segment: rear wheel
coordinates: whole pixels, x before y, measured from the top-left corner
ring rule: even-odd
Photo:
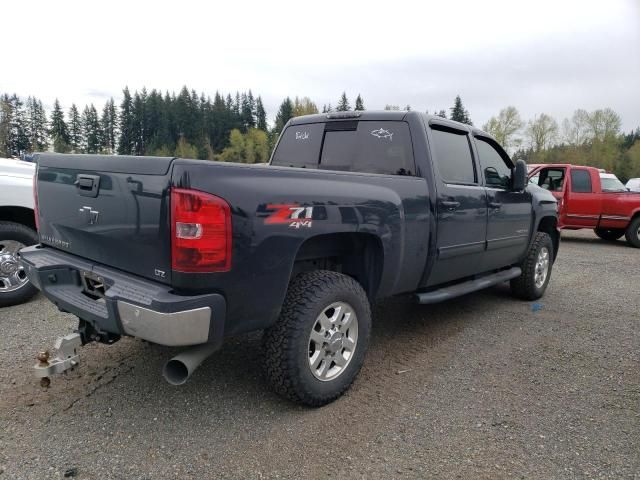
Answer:
[[[613,241],[617,240],[622,237],[625,233],[624,229],[609,229],[597,228],[593,230],[597,236],[604,240],[609,241]]]
[[[38,291],[35,287],[29,283],[26,274],[20,265],[18,259],[18,252],[21,248],[38,243],[38,237],[36,232],[30,228],[21,224],[10,222],[0,222],[0,307],[23,303],[32,297]]]
[[[627,240],[629,244],[636,248],[640,248],[640,216],[636,216],[631,222],[628,227],[625,234]]]
[[[552,238],[546,233],[542,232],[537,232],[533,242],[525,259],[521,266],[522,270],[521,275],[510,282],[512,293],[516,296],[525,300],[536,300],[543,296],[549,282],[554,258]]]
[[[267,378],[277,393],[293,401],[311,406],[321,406],[334,400],[347,390],[357,375],[363,363],[369,340],[371,325],[371,315],[368,299],[360,284],[351,277],[331,271],[315,271],[299,275],[290,284],[280,316],[276,324],[265,331],[263,342]]]

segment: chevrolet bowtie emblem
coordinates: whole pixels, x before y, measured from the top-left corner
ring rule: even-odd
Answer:
[[[79,209],[79,213],[85,218],[89,225],[93,225],[97,223],[98,221],[99,215],[99,211],[93,210],[91,207],[87,206],[83,206],[83,207]]]

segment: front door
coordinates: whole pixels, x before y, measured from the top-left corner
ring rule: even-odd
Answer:
[[[427,284],[429,286],[434,285],[479,273],[479,266],[484,254],[487,218],[487,206],[486,193],[478,178],[477,167],[472,154],[470,137],[467,131],[439,125],[430,125],[430,139],[434,166],[437,171],[437,258]]]
[[[511,161],[506,153],[496,142],[488,138],[477,136],[475,142],[487,192],[488,209],[487,232],[487,251],[483,261],[484,270],[488,271],[500,268],[520,262],[527,250],[533,214],[532,210],[531,195],[526,190],[521,192],[512,190],[512,166]]]

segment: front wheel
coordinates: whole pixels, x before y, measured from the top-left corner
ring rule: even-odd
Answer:
[[[18,259],[18,252],[21,248],[38,243],[38,237],[36,232],[30,228],[24,225],[12,222],[0,222],[0,307],[13,305],[25,302],[37,293],[37,289],[29,283],[26,274],[20,265]]]
[[[622,237],[625,233],[624,229],[609,229],[597,228],[593,230],[597,236],[604,240],[609,241],[615,241]]]
[[[625,233],[626,239],[631,246],[638,248],[640,248],[640,216],[636,216],[630,223]]]
[[[352,383],[360,370],[368,347],[371,325],[371,312],[366,294],[358,282],[350,277],[333,271],[314,271],[298,275],[290,285],[277,323],[265,331],[263,342],[267,378],[277,393],[293,401],[315,407],[329,403],[344,393]]]
[[[511,290],[514,295],[525,300],[535,300],[542,297],[546,289],[550,279],[554,256],[553,243],[550,236],[546,233],[542,232],[537,232],[535,237],[525,259],[521,265],[522,271],[521,275],[510,282]]]

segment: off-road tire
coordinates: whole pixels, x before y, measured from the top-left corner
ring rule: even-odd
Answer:
[[[36,244],[39,241],[37,233],[32,229],[24,225],[13,222],[0,222],[0,240],[13,240],[18,241],[27,246]],[[16,290],[7,292],[0,291],[0,307],[10,306],[26,302],[38,292],[38,289],[28,282]]]
[[[634,218],[630,223],[627,228],[625,235],[627,241],[632,247],[640,248],[640,215]]]
[[[513,295],[524,300],[535,300],[542,297],[550,280],[552,270],[554,255],[553,243],[551,238],[547,233],[541,232],[537,232],[525,259],[521,265],[522,272],[520,276],[510,281],[511,290]],[[543,247],[547,247],[550,256],[547,274],[544,283],[538,288],[535,283],[535,271],[539,253]]]
[[[265,331],[263,338],[263,352],[265,359],[266,376],[273,389],[280,395],[292,401],[314,407],[322,406],[335,400],[348,389],[361,369],[368,346],[371,328],[371,316],[370,305],[366,294],[360,284],[351,277],[337,272],[319,270],[300,274],[291,281],[279,318],[276,323]],[[318,316],[330,305],[335,302],[346,302],[355,310],[358,324],[358,340],[352,357],[344,371],[334,379],[323,382],[314,376],[309,365],[309,336]]]
[[[597,236],[606,241],[615,241],[621,238],[625,233],[625,229],[609,229],[597,228],[593,230]]]

